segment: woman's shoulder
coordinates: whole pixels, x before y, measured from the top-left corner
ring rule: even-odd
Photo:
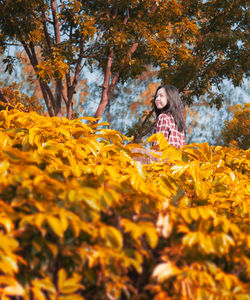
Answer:
[[[165,118],[170,118],[173,116],[168,112],[163,112],[157,117],[162,119]]]
[[[164,112],[162,113],[158,116],[159,121],[160,120],[164,120],[173,121],[174,119],[172,115],[168,112]]]

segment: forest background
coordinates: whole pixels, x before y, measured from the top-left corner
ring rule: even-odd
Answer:
[[[249,102],[249,84],[247,78],[248,67],[247,60],[247,1],[189,1],[23,1],[1,1],[1,47],[3,55],[1,61],[1,86],[8,95],[8,85],[11,91],[16,90],[14,102],[22,100],[29,106],[37,107],[38,111],[48,111],[49,115],[66,115],[69,119],[79,116],[96,116],[110,123],[110,127],[128,135],[141,136],[150,134],[153,120],[152,115],[147,122],[143,122],[150,112],[152,97],[157,86],[163,81],[178,87],[185,105],[188,143],[206,141],[213,145],[222,143],[220,133],[225,121],[232,119],[232,111],[235,104]]]

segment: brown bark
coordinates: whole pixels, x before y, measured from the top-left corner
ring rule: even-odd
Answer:
[[[61,108],[62,92],[62,79],[57,79],[56,82],[56,90],[55,107],[55,115],[57,116],[59,113],[61,116]]]
[[[44,29],[45,37],[47,44],[48,47],[51,52],[51,45],[50,36],[47,28],[46,19],[46,15],[44,10],[43,15],[43,25]]]
[[[53,20],[54,31],[56,40],[56,44],[59,45],[60,43],[60,25],[58,21],[57,14],[57,7],[56,0],[51,0],[51,5]]]
[[[96,118],[101,117],[102,114],[104,110],[108,103],[109,97],[108,99],[108,94],[109,82],[111,71],[112,62],[114,54],[114,52],[112,48],[108,57],[107,63],[106,70],[104,78],[103,89],[100,103],[96,112],[95,115]]]
[[[56,0],[51,0],[51,6],[53,21],[54,32],[55,34],[56,46],[57,44],[58,48],[61,42],[60,31],[60,23],[58,22],[57,9],[57,5]],[[61,77],[60,79],[59,77],[56,81],[55,101],[55,115],[57,115],[61,116],[61,110],[62,92],[63,86]]]
[[[52,93],[48,85],[41,79],[39,79],[39,83],[45,102],[50,116],[54,116],[55,114],[54,109],[55,105],[55,101]],[[36,72],[38,61],[35,51],[34,46],[31,42],[29,46],[24,42],[22,42],[23,48],[24,46],[25,51],[28,56],[32,66]]]
[[[115,86],[117,83],[119,78],[120,72],[115,73],[111,83],[109,87],[109,81],[111,74],[111,68],[114,55],[114,52],[112,48],[108,57],[107,62],[106,70],[104,78],[103,89],[100,103],[95,114],[95,118],[101,117],[101,116],[109,102]],[[121,67],[120,70],[124,69],[127,63],[131,58],[132,54],[134,53],[138,46],[138,42],[135,42],[129,50],[127,56],[127,57]],[[116,18],[117,16],[117,3],[114,3],[109,12],[109,13],[112,18]],[[130,17],[130,10],[131,9],[127,8],[126,13],[126,15],[123,20],[123,24],[126,25]]]
[[[73,104],[71,100],[66,106],[67,110],[67,117],[70,121],[72,119],[73,111]]]
[[[101,116],[109,102],[110,98],[117,83],[119,78],[120,72],[116,72],[114,76],[110,85],[109,87],[109,82],[111,71],[112,62],[114,54],[114,50],[111,50],[110,55],[109,53],[106,69],[104,80],[102,95],[100,103],[96,112],[95,115],[96,118],[101,117]],[[138,46],[138,42],[134,42],[128,51],[127,56],[127,57],[120,68],[120,71],[124,69],[131,58],[133,54],[136,50]]]

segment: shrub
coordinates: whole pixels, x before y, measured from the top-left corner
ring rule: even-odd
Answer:
[[[192,144],[178,150],[170,146],[161,134],[150,137],[149,142],[157,138],[163,154],[161,162],[145,165],[135,162],[131,150],[139,145],[125,144],[126,137],[111,129],[100,129],[91,117],[84,120],[89,122],[84,125],[80,119],[71,120],[39,116],[35,112],[27,113],[14,110],[0,112],[0,212],[0,293],[1,299],[56,299],[60,300],[105,299],[248,299],[249,293],[248,284],[250,273],[249,197],[247,190],[249,174],[249,151],[219,147],[210,147],[206,144]]]

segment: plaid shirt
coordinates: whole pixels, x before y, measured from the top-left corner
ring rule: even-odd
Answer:
[[[184,145],[186,144],[184,130],[181,132],[179,132],[174,120],[173,116],[169,113],[161,113],[158,117],[153,133],[157,133],[162,132],[167,140],[168,140],[169,144],[178,148],[180,148]],[[157,143],[153,143],[154,146]]]

